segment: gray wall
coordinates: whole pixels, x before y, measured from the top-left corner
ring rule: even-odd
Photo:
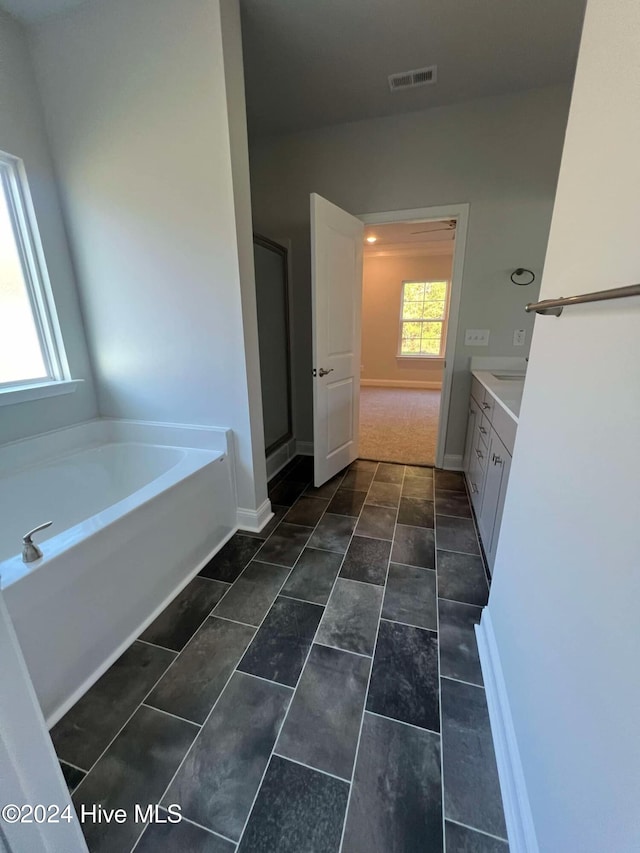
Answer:
[[[561,317],[537,317],[490,597],[489,607],[540,849],[543,853],[631,853],[640,849],[640,676],[640,631],[638,613],[640,594],[640,454],[637,443],[640,432],[640,297],[568,308]],[[640,204],[640,109],[637,95],[640,88],[640,5],[634,0],[588,0],[585,22],[541,292],[543,299],[636,283],[640,266]]]
[[[242,151],[232,155],[230,137],[232,117],[227,101],[223,44],[219,3],[214,0],[92,0],[76,10],[35,26],[31,40],[75,255],[99,394],[100,412],[110,416],[233,428],[238,450],[237,476],[239,505],[252,511],[266,499],[266,474],[263,448],[247,160],[245,150],[244,202],[242,198]],[[228,34],[239,36],[236,0],[224,0],[229,19]],[[233,123],[236,146],[243,127]],[[230,59],[239,47],[228,45]]]
[[[320,130],[254,141],[250,147],[253,211],[256,230],[266,235],[291,238],[292,297],[295,323],[294,380],[296,387],[296,437],[306,442],[312,439],[310,248],[309,231],[309,193],[314,191],[354,214],[470,202],[470,216],[451,409],[446,453],[455,456],[463,453],[469,383],[468,368],[470,355],[526,355],[529,348],[513,348],[513,330],[525,327],[529,339],[534,320],[523,312],[523,305],[536,297],[545,253],[568,108],[569,90],[554,87],[422,112],[325,128]],[[534,287],[518,288],[509,283],[509,273],[519,265],[533,269],[539,277]],[[489,348],[465,348],[464,328],[491,328]]]
[[[19,24],[0,12],[0,149],[24,160],[57,311],[72,377],[84,381],[73,394],[0,407],[0,443],[62,427],[94,417],[97,412],[93,381],[67,239],[62,221],[53,168],[47,144],[40,100],[30,59],[26,37]]]

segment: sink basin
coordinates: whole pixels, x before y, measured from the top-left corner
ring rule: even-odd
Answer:
[[[511,380],[524,380],[526,373],[517,373],[492,373],[493,377],[496,379],[504,381]]]

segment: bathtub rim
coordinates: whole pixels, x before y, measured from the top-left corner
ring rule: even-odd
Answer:
[[[6,477],[67,459],[78,453],[112,444],[130,444],[142,446],[163,447],[185,451],[184,456],[168,469],[140,488],[91,516],[45,539],[39,541],[45,552],[41,558],[27,565],[22,561],[18,542],[25,531],[17,531],[18,552],[0,561],[0,589],[5,590],[25,577],[48,567],[49,563],[88,540],[95,535],[182,482],[186,482],[205,466],[224,460],[229,455],[230,431],[213,427],[202,427],[113,419],[93,419],[78,424],[8,443],[0,446],[0,461],[5,452],[19,446],[18,458],[27,464],[9,466],[12,470],[2,472]],[[181,437],[191,439],[192,445],[169,443],[165,440],[173,435],[175,441]],[[85,435],[89,440],[77,445],[76,439]],[[47,440],[54,436],[54,446],[47,449]],[[34,454],[29,461],[29,444]]]

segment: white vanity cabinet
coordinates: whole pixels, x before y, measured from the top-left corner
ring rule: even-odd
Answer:
[[[480,535],[490,570],[493,568],[499,535],[517,425],[515,420],[496,400],[486,387],[474,376],[472,381],[464,459],[464,469],[471,499],[476,515]]]
[[[489,565],[493,566],[499,533],[511,461],[511,457],[496,432],[492,428],[485,478],[482,504],[478,520],[478,526]]]

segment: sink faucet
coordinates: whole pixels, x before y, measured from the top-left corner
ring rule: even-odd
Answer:
[[[33,543],[32,538],[34,534],[51,526],[54,522],[50,521],[38,526],[31,530],[23,536],[22,541],[23,545],[22,550],[22,561],[25,563],[30,563],[35,561],[43,556],[41,549]]]

